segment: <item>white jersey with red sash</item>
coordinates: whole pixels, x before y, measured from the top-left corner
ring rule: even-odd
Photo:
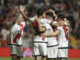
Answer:
[[[14,24],[12,28],[11,29],[11,44],[22,45],[22,41],[23,29],[24,25],[25,27],[25,22],[22,22],[22,23],[18,25],[19,24]]]
[[[69,45],[69,37],[68,39],[69,35],[69,27],[68,27],[64,25],[63,27],[65,34],[66,39],[65,46],[66,47],[70,46]]]
[[[68,43],[66,38],[67,32],[66,31],[66,27],[62,26],[58,26],[57,30],[58,28],[60,32],[58,35],[58,39],[59,47],[68,47]]]
[[[60,26],[57,28],[61,31],[60,32],[58,36],[58,40],[59,44],[58,48],[59,46],[58,54],[58,58],[68,58],[68,39],[66,38],[67,36],[67,31],[65,26]]]

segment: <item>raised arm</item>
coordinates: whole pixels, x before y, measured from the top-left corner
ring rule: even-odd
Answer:
[[[48,11],[52,12],[54,14],[52,15],[56,17],[57,16],[55,12],[56,11],[54,11],[50,9]]]
[[[60,25],[55,21],[54,21],[50,24],[54,27],[55,26],[56,27]]]
[[[21,4],[19,7],[20,11],[26,21],[27,18],[28,20],[28,16],[26,16],[26,14],[24,12],[24,8]]]

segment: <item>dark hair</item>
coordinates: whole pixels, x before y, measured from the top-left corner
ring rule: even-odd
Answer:
[[[36,8],[32,6],[28,6],[30,7],[26,7],[25,11],[27,11],[27,16],[29,17],[33,17],[36,13]]]
[[[55,11],[55,8],[54,7],[50,7],[48,8]]]
[[[48,15],[48,16],[53,18],[54,19],[56,18],[54,17],[52,12],[48,11],[47,13],[46,11],[46,15]]]
[[[43,15],[45,9],[43,8],[39,8],[37,11],[37,13],[38,17]]]
[[[58,16],[58,18],[62,19],[63,21],[65,17],[64,13],[59,13]]]

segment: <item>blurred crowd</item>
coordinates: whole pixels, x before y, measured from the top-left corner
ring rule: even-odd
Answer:
[[[20,4],[24,6],[25,8],[25,14],[26,12],[28,16],[31,17],[35,15],[36,11],[39,7],[43,8],[47,8],[52,6],[53,7],[55,8],[56,12],[56,14],[60,12],[66,13],[64,14],[69,17],[66,17],[69,19],[71,26],[71,30],[70,34],[71,32],[70,37],[70,46],[68,47],[73,48],[80,48],[80,0],[0,0],[0,47],[8,47],[8,44],[7,44],[10,32],[11,25],[15,20],[16,13],[19,12],[19,7],[18,7]],[[27,30],[29,32],[23,34],[27,36],[24,36],[24,38],[23,43],[26,45],[22,45],[26,47],[27,44],[27,47],[31,47],[31,42],[32,44],[31,40],[33,40],[29,37],[32,37],[31,32],[32,34],[31,24],[29,23],[26,24],[28,25]],[[27,9],[27,13],[26,11]]]

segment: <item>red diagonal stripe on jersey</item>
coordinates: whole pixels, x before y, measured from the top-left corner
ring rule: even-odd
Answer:
[[[13,43],[16,43],[16,40],[19,39],[20,39],[22,30],[23,30],[23,25],[22,24],[18,25],[20,26],[20,30],[21,32],[17,34],[15,38],[13,39]]]
[[[64,31],[66,36],[67,36],[67,33],[66,28],[67,27],[63,26]]]
[[[21,35],[21,33],[18,33],[14,39],[13,38],[13,43],[16,43],[16,40],[19,39],[20,39]]]
[[[68,36],[67,31],[67,30],[66,26],[63,26],[63,27],[65,34],[66,37]],[[70,40],[67,38],[66,38],[66,40]]]
[[[45,37],[43,37],[42,40],[45,40]]]

